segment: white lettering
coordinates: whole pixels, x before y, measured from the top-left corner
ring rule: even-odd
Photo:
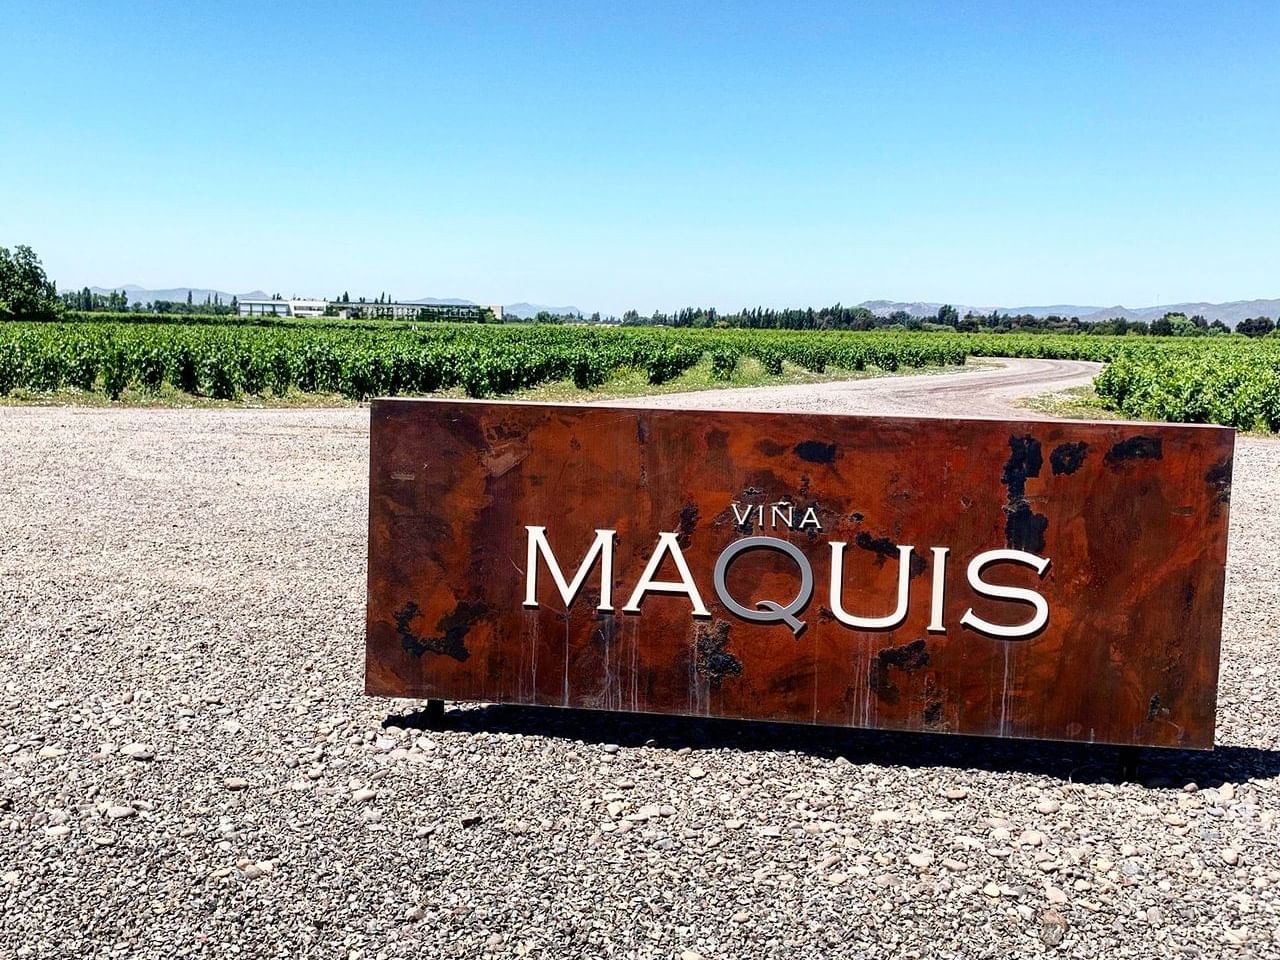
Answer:
[[[945,595],[945,583],[946,561],[949,551],[948,547],[932,547],[931,551],[933,555],[931,610],[931,619],[926,631],[937,633],[945,633],[946,628],[943,622],[943,611]]]
[[[562,571],[546,538],[545,527],[527,525],[528,541],[526,572],[526,592],[524,607],[537,607],[537,573],[538,555],[541,554],[566,606],[570,605],[585,581],[587,575],[597,556],[601,557],[601,582],[599,611],[609,611],[613,609],[611,602],[614,530],[602,529],[595,530],[596,538],[577,571],[572,582],[566,582]]]
[[[623,612],[640,613],[640,603],[646,593],[650,592],[678,594],[683,593],[691,599],[694,616],[711,616],[704,604],[680,547],[675,533],[665,532],[659,534],[659,542]],[[681,578],[679,582],[654,580],[655,576],[667,553],[670,553]]]
[[[995,562],[1009,562],[1022,564],[1031,567],[1042,577],[1050,564],[1050,560],[1025,551],[1006,549],[996,549],[979,554],[969,563],[967,575],[970,585],[976,593],[984,597],[1021,601],[1031,604],[1035,611],[1032,619],[1018,626],[1005,626],[992,623],[976,615],[970,607],[961,618],[961,624],[992,636],[1008,639],[1031,637],[1046,625],[1049,617],[1048,604],[1042,596],[1033,591],[1021,588],[990,584],[982,579],[981,574],[984,567]]]
[[[832,541],[830,545],[832,552],[830,595],[832,612],[839,622],[856,629],[868,630],[891,629],[900,625],[906,619],[909,593],[910,562],[913,546],[902,545],[898,547],[899,572],[896,609],[891,613],[881,617],[862,617],[849,614],[843,609],[842,598],[843,574],[843,556],[846,543]]]

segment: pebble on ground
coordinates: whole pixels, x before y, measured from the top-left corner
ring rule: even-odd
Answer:
[[[444,730],[425,730],[421,704],[362,696],[368,409],[271,411],[0,408],[0,454],[5,484],[0,530],[0,951],[12,956],[224,956],[232,946],[258,957],[638,957],[673,958],[967,957],[1274,957],[1280,955],[1280,664],[1280,497],[1280,442],[1240,438],[1232,503],[1232,533],[1216,753],[1150,753],[1141,783],[1122,783],[1106,750],[486,707],[451,707]]]

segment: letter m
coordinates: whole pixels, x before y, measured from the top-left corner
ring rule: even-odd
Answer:
[[[526,570],[526,590],[524,607],[537,607],[537,578],[538,558],[541,554],[566,606],[572,605],[598,555],[600,559],[601,573],[600,600],[597,610],[610,612],[613,608],[611,602],[614,530],[600,529],[595,531],[596,537],[571,582],[566,582],[564,575],[546,537],[546,527],[527,525],[528,539]]]

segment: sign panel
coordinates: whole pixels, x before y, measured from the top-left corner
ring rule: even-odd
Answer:
[[[1227,428],[1104,422],[961,420],[668,410],[430,400],[380,400],[372,405],[366,690],[369,694],[785,721],[856,727],[1211,749],[1213,737],[1234,433]]]

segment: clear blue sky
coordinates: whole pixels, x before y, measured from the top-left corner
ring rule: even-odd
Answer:
[[[877,298],[935,300],[984,305],[1159,303],[1280,296],[1280,3],[667,3],[128,3],[7,0],[1,7],[0,245],[32,244],[62,287],[129,283],[323,295],[459,296],[485,302],[531,301],[613,311],[687,305],[814,305]]]

